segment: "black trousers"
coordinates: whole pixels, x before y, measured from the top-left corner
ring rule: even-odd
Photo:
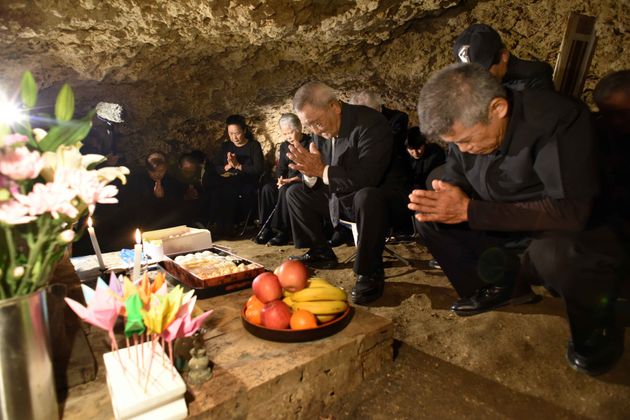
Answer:
[[[286,194],[288,188],[295,183],[283,185],[279,190],[274,181],[266,184],[261,188],[259,200],[259,221],[264,224],[271,214],[274,208],[277,208],[271,219],[269,227],[281,233],[289,234],[291,229],[290,218]]]
[[[477,231],[469,229],[467,224],[449,225],[417,222],[418,229],[431,253],[440,264],[449,280],[460,296],[468,297],[478,289],[489,284],[497,284],[513,288],[515,295],[528,288],[531,282],[541,283],[560,294],[564,301],[574,343],[582,343],[594,329],[611,325],[615,320],[615,306],[619,283],[619,270],[623,259],[618,240],[612,231],[606,227],[599,227],[580,232],[544,232],[535,236],[528,236],[524,234]]]
[[[257,186],[256,181],[251,178],[239,175],[227,178],[222,178],[213,191],[211,205],[211,213],[215,218],[215,220],[222,228],[229,229],[235,224],[243,220],[251,209],[256,209],[257,201]]]
[[[353,209],[342,210],[343,217],[357,223],[358,236],[357,255],[354,265],[354,273],[362,275],[373,275],[382,265],[382,255],[384,248],[387,231],[393,222],[409,216],[406,206],[406,196],[404,192],[375,187],[367,187],[355,192],[353,199]],[[320,247],[327,247],[326,237],[324,233],[324,221],[330,218],[328,203],[329,197],[324,188],[311,189],[300,183],[290,186],[287,192],[287,199],[294,241],[296,248]]]

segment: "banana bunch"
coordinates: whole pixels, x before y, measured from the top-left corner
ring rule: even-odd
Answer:
[[[294,310],[303,309],[313,313],[321,323],[329,321],[333,319],[339,314],[345,311],[347,307],[347,295],[345,291],[333,285],[326,280],[321,278],[311,278],[308,282],[307,287],[297,292],[291,292],[285,291],[283,301]]]

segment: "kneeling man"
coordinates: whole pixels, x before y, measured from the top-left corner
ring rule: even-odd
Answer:
[[[294,162],[291,166],[305,175],[304,184],[290,186],[287,193],[294,242],[297,248],[310,248],[304,255],[292,258],[301,260],[308,265],[324,268],[333,268],[337,260],[324,235],[323,222],[328,218],[335,227],[341,218],[356,222],[358,232],[357,253],[354,268],[357,279],[351,294],[354,303],[364,304],[376,299],[383,294],[384,276],[382,257],[387,231],[394,221],[407,220],[406,197],[404,189],[404,173],[400,165],[392,164],[393,148],[392,131],[385,117],[377,111],[364,106],[347,104],[338,100],[333,89],[321,82],[310,82],[298,89],[293,100],[294,110],[305,125],[309,126],[315,135],[309,151],[297,144],[290,146],[289,158]]]
[[[571,331],[567,358],[572,367],[590,374],[599,374],[613,366],[623,352],[623,328],[615,324],[614,304],[620,252],[614,233],[604,225],[597,211],[599,190],[594,151],[594,138],[588,110],[582,103],[549,91],[509,91],[485,69],[475,64],[454,64],[433,75],[421,91],[418,107],[420,126],[426,135],[441,137],[450,147],[444,178],[433,181],[433,191],[413,190],[408,207],[416,212],[420,232],[431,252],[460,296],[451,309],[460,316],[478,314],[506,304],[531,302],[536,298],[529,286],[530,281],[542,281],[547,288],[561,296],[565,303]]]

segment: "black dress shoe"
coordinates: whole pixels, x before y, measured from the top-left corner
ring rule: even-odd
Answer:
[[[449,308],[459,316],[469,316],[489,311],[499,307],[512,304],[515,305],[527,303],[532,303],[537,301],[541,298],[530,290],[514,295],[511,288],[496,286],[489,286],[476,291],[474,295],[468,298],[460,298]]]
[[[331,269],[337,267],[337,258],[334,252],[329,248],[312,248],[302,255],[298,256],[292,256],[288,258],[291,260],[298,260],[302,262],[306,265],[310,267],[325,269]]]
[[[289,240],[288,235],[284,233],[280,233],[270,239],[267,243],[267,245],[276,246],[280,246],[288,244]]]
[[[383,295],[384,281],[383,277],[380,274],[376,274],[372,276],[358,275],[355,285],[351,292],[351,299],[353,303],[363,305],[375,301]]]
[[[613,327],[594,330],[591,335],[585,342],[577,347],[571,339],[568,344],[566,356],[567,360],[573,369],[591,376],[595,376],[600,375],[610,370],[621,357],[623,353],[624,335],[624,328],[611,328]]]
[[[331,238],[327,243],[332,247],[336,247],[340,246],[344,244],[352,246],[354,243],[350,235],[346,231],[348,230],[335,230]]]
[[[259,233],[254,239],[254,241],[258,244],[265,244],[271,239],[273,235],[273,231],[270,229],[265,229]]]

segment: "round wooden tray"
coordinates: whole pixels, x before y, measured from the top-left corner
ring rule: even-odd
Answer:
[[[279,329],[273,329],[251,323],[245,317],[245,306],[241,313],[242,324],[247,331],[253,335],[262,339],[279,342],[301,342],[317,340],[333,335],[344,329],[350,322],[354,313],[354,307],[348,306],[344,312],[338,317],[326,323],[320,325],[315,328],[301,330]]]

